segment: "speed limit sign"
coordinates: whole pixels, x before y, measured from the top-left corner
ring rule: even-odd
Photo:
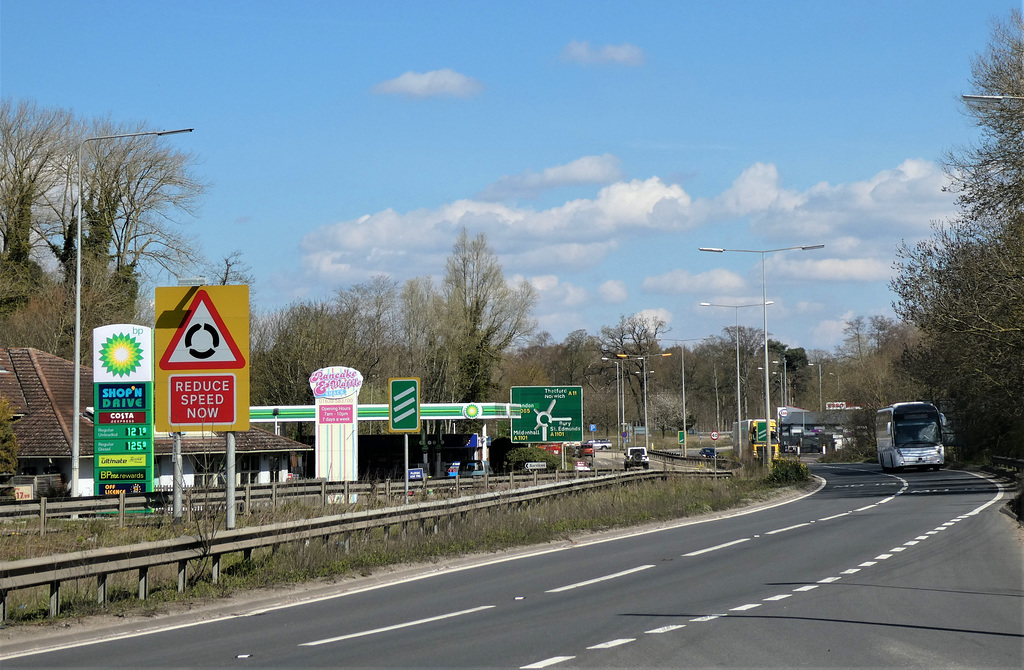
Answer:
[[[713,441],[719,439],[719,434],[717,431],[713,431],[712,433],[711,431],[710,437]]]

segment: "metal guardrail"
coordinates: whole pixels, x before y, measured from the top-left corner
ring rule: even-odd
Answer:
[[[664,478],[673,473],[654,471],[645,471],[604,475],[542,484],[525,488],[487,492],[469,496],[313,518],[290,522],[214,532],[210,537],[187,536],[121,547],[103,548],[0,563],[0,623],[7,618],[9,593],[14,590],[50,585],[50,617],[59,615],[61,585],[63,581],[87,578],[97,579],[97,601],[106,603],[108,574],[138,570],[138,595],[141,600],[147,598],[149,569],[156,566],[177,564],[178,592],[185,592],[187,562],[203,559],[211,560],[211,581],[219,582],[221,559],[225,554],[241,552],[249,559],[252,549],[344,533],[347,549],[350,533],[384,527],[386,537],[392,526],[400,525],[404,533],[408,523],[418,522],[422,533],[428,521],[432,521],[435,533],[441,520],[477,510],[505,506],[520,506],[543,498],[574,493],[630,481]]]
[[[243,514],[259,506],[275,508],[286,500],[300,498],[317,498],[321,506],[336,501],[349,501],[352,496],[372,496],[386,501],[404,496],[404,481],[387,480],[373,483],[343,482],[330,482],[320,479],[241,486],[236,489],[236,503]],[[39,519],[43,530],[47,519],[87,515],[150,511],[171,513],[171,491],[158,491],[150,493],[118,496],[98,496],[69,499],[44,498],[28,501],[15,501],[0,505],[0,520]],[[534,472],[526,474],[495,475],[472,477],[433,478],[422,481],[410,482],[410,491],[419,492],[428,489],[433,492],[449,492],[460,496],[464,490],[474,490],[495,485],[511,487],[536,485],[542,482],[597,476],[598,472],[551,473],[547,474]],[[183,506],[186,512],[210,506],[226,506],[226,494],[223,488],[186,487],[183,494]]]
[[[993,464],[1010,469],[1018,471],[1024,470],[1024,460],[994,456],[990,459]]]

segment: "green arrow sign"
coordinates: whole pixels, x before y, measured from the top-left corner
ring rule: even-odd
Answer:
[[[389,431],[411,433],[420,431],[420,417],[419,378],[391,378],[389,382]]]

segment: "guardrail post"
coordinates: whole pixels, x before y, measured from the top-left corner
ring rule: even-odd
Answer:
[[[352,533],[348,532],[344,534],[343,547],[344,545],[344,553],[346,554],[350,553],[351,547],[351,539]]]
[[[179,560],[177,563],[177,593],[185,593],[186,582],[187,560]]]
[[[8,611],[8,591],[4,590],[5,591],[0,591],[0,624],[6,623]]]
[[[350,494],[350,484],[348,480],[343,483],[343,488],[344,504],[346,505],[350,504],[351,499]]]
[[[101,573],[96,576],[97,594],[97,603],[102,606],[106,604],[107,598],[107,573]]]
[[[56,617],[59,615],[61,582],[57,580],[50,583],[49,608],[49,617]]]
[[[211,584],[218,584],[220,579],[221,563],[221,554],[213,554],[211,557],[212,562],[211,569]]]
[[[386,524],[383,528],[383,541],[387,543],[390,539],[390,532],[391,526]]]
[[[141,600],[145,600],[148,595],[148,580],[149,568],[148,566],[139,568],[138,579],[138,598]]]
[[[249,516],[251,512],[251,482],[246,484],[245,490],[244,507],[244,515]]]
[[[327,500],[327,484],[326,479],[321,481],[321,490],[320,494],[321,498],[321,508],[324,509],[326,508]]]
[[[119,526],[121,529],[125,528],[126,504],[126,492],[122,489],[118,494],[118,504]]]
[[[277,506],[277,493],[278,483],[273,481],[271,488],[271,496],[272,510],[276,512]]]
[[[41,496],[39,504],[39,517],[40,524],[39,529],[39,533],[41,537],[45,534],[46,501],[48,499],[44,496]]]
[[[189,488],[185,490],[186,496],[186,521],[191,524],[193,517],[192,488],[190,486]]]

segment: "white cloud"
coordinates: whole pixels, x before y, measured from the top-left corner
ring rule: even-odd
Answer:
[[[590,42],[573,40],[562,50],[562,58],[567,61],[587,65],[601,65],[616,64],[630,66],[638,66],[644,63],[644,52],[639,47],[625,43],[618,45],[601,45],[591,46]]]
[[[444,69],[420,73],[409,71],[396,78],[379,83],[372,87],[372,93],[387,95],[398,95],[415,98],[442,97],[451,97],[468,98],[479,94],[484,87],[478,80],[449,69]]]
[[[546,168],[539,172],[527,171],[518,175],[504,176],[484,189],[478,196],[484,200],[503,200],[521,198],[536,198],[545,190],[571,185],[611,183],[621,178],[620,159],[610,154],[598,156],[585,156],[564,165]]]
[[[672,323],[673,315],[669,310],[662,308],[644,309],[636,313],[636,316],[644,320],[649,324],[652,324],[659,319],[667,325]]]
[[[620,280],[609,280],[598,286],[598,293],[607,303],[614,304],[620,304],[624,302],[628,299],[628,291],[624,282]]]
[[[719,267],[706,272],[695,275],[679,268],[660,275],[650,276],[644,279],[642,286],[644,290],[652,293],[669,294],[684,294],[741,291],[746,283],[739,275]]]

